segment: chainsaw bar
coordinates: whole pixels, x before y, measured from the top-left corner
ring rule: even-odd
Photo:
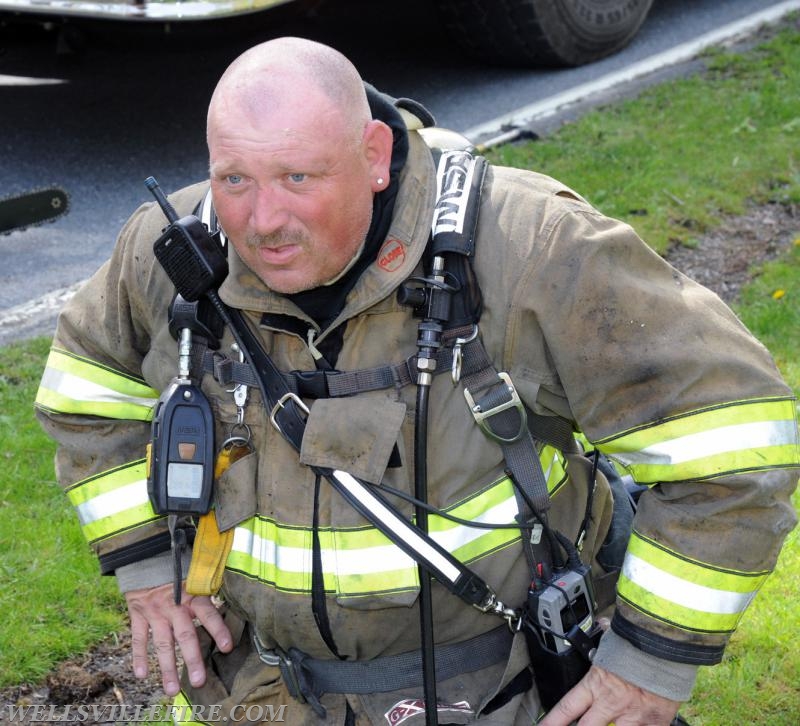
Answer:
[[[0,234],[5,234],[52,221],[68,212],[68,197],[65,191],[57,187],[51,187],[44,189],[29,192],[0,200]]]

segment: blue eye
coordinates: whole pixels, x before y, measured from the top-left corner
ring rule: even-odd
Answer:
[[[237,174],[231,174],[226,177],[227,182],[232,185],[239,185],[242,181],[242,176]]]
[[[289,179],[294,183],[300,183],[306,179],[306,174],[302,173],[294,173],[289,175]]]

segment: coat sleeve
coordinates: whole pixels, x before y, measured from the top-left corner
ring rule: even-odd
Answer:
[[[685,277],[644,244],[629,226],[603,216],[580,199],[564,197],[547,201],[548,212],[536,221],[538,243],[532,247],[513,300],[510,336],[517,346],[515,358],[543,363],[539,399],[561,414],[566,410],[591,442],[649,488],[640,501],[619,581],[613,631],[642,651],[665,660],[696,665],[716,663],[750,602],[774,567],[784,539],[797,520],[789,498],[796,485],[800,461],[795,397],[782,379],[769,353],[716,295]]]
[[[160,210],[151,204],[138,209],[122,229],[111,257],[84,285],[62,310],[35,403],[37,417],[47,433],[57,441],[56,476],[76,511],[84,535],[98,557],[103,574],[169,550],[170,540],[165,518],[155,514],[149,502],[146,479],[146,446],[150,437],[150,422],[164,379],[143,372],[155,354],[152,337],[166,327],[167,309],[174,292],[160,266],[153,261],[152,245],[165,223]],[[161,368],[168,379],[176,364],[148,367],[151,371]]]

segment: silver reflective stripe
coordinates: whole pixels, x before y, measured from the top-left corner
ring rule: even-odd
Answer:
[[[692,610],[722,615],[739,614],[745,610],[758,590],[742,593],[717,589],[690,582],[655,567],[644,560],[628,552],[624,561],[622,574],[632,582],[653,594],[666,600]]]
[[[730,425],[679,437],[650,446],[635,452],[616,452],[613,456],[625,464],[679,464],[720,454],[748,449],[791,444],[796,440],[797,430],[793,420],[779,420],[736,424]]]
[[[553,450],[553,454],[547,467],[544,473],[545,480],[549,483],[550,478],[553,468],[558,462],[558,452],[555,450]],[[544,449],[542,453],[544,455]]]
[[[355,498],[389,529],[396,534],[425,561],[437,570],[447,579],[454,583],[459,579],[461,573],[459,569],[418,534],[410,524],[395,514],[371,495],[368,489],[348,473],[340,470],[335,470],[333,475],[339,482]]]
[[[341,530],[324,534],[321,550],[323,570],[339,577],[357,577],[415,569],[415,561],[376,529],[356,529],[351,531]],[[303,533],[295,528],[285,529],[262,520],[265,527],[261,528],[258,520],[249,520],[253,523],[237,527],[234,531],[233,552],[253,558],[256,562],[286,574],[305,574],[310,571],[310,532]],[[461,551],[460,558],[466,561],[485,555],[485,550],[504,546],[519,538],[518,529],[505,530],[498,539],[498,532],[449,522],[437,516],[432,516],[429,537],[451,554]],[[477,523],[498,524],[513,524],[517,513],[516,501],[513,495],[504,499],[480,514],[469,514],[470,520]],[[252,568],[256,563],[245,565],[239,565]],[[288,543],[287,536],[292,538]]]
[[[370,547],[368,558],[363,550],[355,550],[351,552],[322,549],[322,567],[324,572],[336,572],[341,575],[356,574],[368,574],[386,571],[405,569],[414,566],[413,560],[391,543],[384,546]],[[278,546],[275,541],[263,538],[246,528],[238,527],[235,530],[232,550],[252,556],[261,562],[273,564],[279,571],[304,574],[311,571],[311,561],[312,553],[309,548],[301,548],[284,545]]]
[[[310,570],[311,549],[284,546],[278,546],[273,540],[262,538],[247,528],[241,527],[235,527],[232,550],[238,552],[252,556],[261,562],[272,563],[281,571],[302,573]],[[327,554],[323,553],[323,568]]]
[[[393,544],[385,547],[371,547],[366,551],[362,549],[352,550],[338,550],[335,554],[338,574],[357,575],[363,572],[380,572],[409,567],[414,565],[414,561]],[[485,535],[488,530],[462,525],[440,531],[429,531],[429,537],[446,550],[451,553]],[[515,499],[511,498],[471,520],[478,523],[512,523],[518,511]]]
[[[98,495],[75,507],[82,527],[99,520],[119,513],[149,502],[146,480],[140,480],[105,493]]]
[[[111,403],[125,403],[137,405],[146,408],[152,408],[156,402],[153,398],[145,397],[139,397],[122,394],[112,389],[89,381],[85,378],[49,367],[44,370],[40,387],[63,393],[71,399],[77,401]]]
[[[486,534],[488,530],[462,525],[438,531],[433,530],[433,523],[431,523],[430,537],[449,552],[454,552],[458,549],[478,539]],[[509,524],[514,523],[519,510],[515,498],[511,497],[486,511],[480,515],[470,518],[472,522],[490,524],[495,523]]]

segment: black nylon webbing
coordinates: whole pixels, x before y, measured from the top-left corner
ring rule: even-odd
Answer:
[[[332,654],[341,659],[331,628],[327,609],[320,539],[319,534],[319,502],[321,478],[318,474],[315,479],[312,530],[312,612],[320,634]]]
[[[484,427],[498,439],[497,443],[501,446],[507,465],[513,476],[516,484],[523,489],[538,513],[543,515],[549,509],[550,503],[546,480],[530,430],[527,425],[527,413],[524,408],[511,407],[491,415],[484,420]],[[512,400],[508,384],[500,378],[483,346],[471,347],[465,358],[465,368],[477,369],[475,373],[469,373],[462,378],[464,386],[471,394],[476,405],[486,413]],[[472,360],[475,355],[479,360]]]
[[[399,363],[349,371],[294,371],[280,374],[289,390],[304,398],[343,397],[365,392],[410,385],[415,382],[417,373],[416,356],[412,356]],[[206,348],[202,355],[201,370],[212,375],[222,385],[241,384],[256,388],[260,382],[250,363],[236,361],[219,353]],[[435,374],[450,373],[453,359],[453,348],[443,346],[438,352]],[[453,337],[468,330],[463,328],[448,332]],[[480,345],[474,341],[464,346],[464,351],[470,345]],[[464,372],[469,372],[469,366],[465,365]]]
[[[297,680],[306,682],[315,694],[330,693],[365,694],[390,692],[405,688],[418,688],[422,683],[422,663],[420,650],[391,656],[381,657],[365,661],[342,661],[313,659],[296,649],[289,649],[289,655],[294,666],[302,671],[303,678]],[[477,671],[508,659],[514,634],[505,624],[493,630],[463,642],[449,645],[437,645],[435,655],[437,679],[442,682],[460,674]]]

